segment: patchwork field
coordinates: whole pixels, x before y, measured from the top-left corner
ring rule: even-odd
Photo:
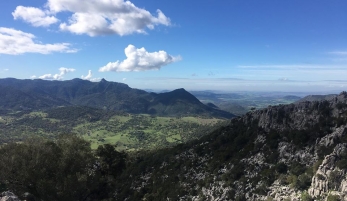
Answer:
[[[162,117],[139,114],[130,114],[110,112],[84,107],[72,108],[60,108],[48,111],[32,112],[25,112],[2,114],[0,117],[0,143],[5,143],[14,141],[18,142],[32,136],[42,136],[51,138],[55,138],[61,134],[75,134],[79,135],[90,142],[93,149],[97,148],[100,144],[116,144],[119,150],[132,151],[143,149],[155,149],[173,145],[195,139],[197,139],[211,131],[216,127],[226,123],[226,119],[221,119],[202,117]]]

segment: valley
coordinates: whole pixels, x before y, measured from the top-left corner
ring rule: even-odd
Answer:
[[[118,151],[131,151],[159,149],[159,148],[168,147],[195,139],[199,139],[202,136],[210,132],[214,129],[228,122],[225,119],[194,116],[180,117],[163,117],[144,114],[131,114],[119,112],[106,111],[88,107],[71,107],[62,107],[46,111],[32,112],[22,112],[3,114],[0,117],[0,126],[1,130],[0,135],[1,143],[15,142],[22,141],[31,137],[39,136],[53,139],[62,134],[71,134],[80,136],[91,143],[91,148],[96,149],[99,145],[108,144],[116,145]]]

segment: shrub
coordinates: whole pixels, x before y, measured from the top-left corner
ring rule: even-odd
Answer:
[[[260,186],[255,189],[254,193],[261,195],[267,195],[268,190],[265,184],[261,184]]]
[[[347,159],[342,159],[340,160],[336,163],[336,166],[341,169],[347,169]]]
[[[305,166],[297,162],[296,162],[292,163],[292,164],[290,168],[290,173],[295,175],[298,176],[304,173],[306,168]]]
[[[303,174],[299,176],[298,177],[296,188],[301,189],[299,190],[304,190],[308,189],[308,188],[311,184],[311,179],[307,174]]]
[[[313,201],[312,197],[309,195],[307,191],[304,191],[301,195],[301,200],[304,201]]]
[[[334,170],[336,171],[332,171],[329,176],[329,181],[328,179],[329,183],[327,184],[329,184],[329,188],[335,190],[337,190],[339,187],[344,177],[345,176],[340,173],[341,172]]]
[[[340,200],[340,196],[336,195],[333,195],[329,194],[327,198],[327,201],[340,201],[341,199]]]
[[[287,182],[290,186],[291,188],[295,188],[297,184],[297,176],[292,174],[290,174],[287,178]]]

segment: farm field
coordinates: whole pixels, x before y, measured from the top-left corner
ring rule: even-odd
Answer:
[[[19,142],[29,137],[38,136],[53,138],[53,139],[62,134],[76,134],[87,140],[91,143],[91,148],[96,149],[99,145],[106,144],[112,144],[117,145],[117,150],[134,151],[144,149],[148,150],[166,147],[196,139],[211,131],[216,127],[229,121],[222,119],[194,116],[186,117],[166,117],[152,116],[144,114],[131,114],[110,112],[86,107],[72,108],[60,108],[47,111],[29,112],[17,112],[0,115],[0,143],[14,142]]]

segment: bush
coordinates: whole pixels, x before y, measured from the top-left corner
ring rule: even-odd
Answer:
[[[336,166],[341,169],[347,169],[347,159],[342,159],[340,160],[336,163]]]
[[[307,168],[303,165],[297,162],[296,162],[292,163],[292,164],[290,168],[290,173],[295,175],[298,176],[304,173],[306,169]]]
[[[289,184],[291,188],[296,188],[297,184],[297,176],[292,174],[290,174],[289,176],[288,174],[287,181],[288,185]]]
[[[298,175],[297,185],[296,183],[296,188],[302,190],[307,190],[311,184],[311,179],[307,174],[303,174],[299,176]]]
[[[329,185],[329,189],[336,190],[339,188],[342,181],[344,177],[344,174],[342,174],[338,171],[334,170],[336,171],[332,171],[329,176],[329,181],[328,179],[329,183],[328,183]]]
[[[268,190],[266,185],[264,184],[262,184],[254,190],[255,195],[256,194],[263,195],[267,195]]]
[[[304,191],[301,195],[301,200],[304,201],[313,201],[312,197],[309,195],[307,191]]]
[[[329,194],[327,198],[327,201],[340,201],[341,199],[340,200],[340,196],[336,195],[333,195]]]

